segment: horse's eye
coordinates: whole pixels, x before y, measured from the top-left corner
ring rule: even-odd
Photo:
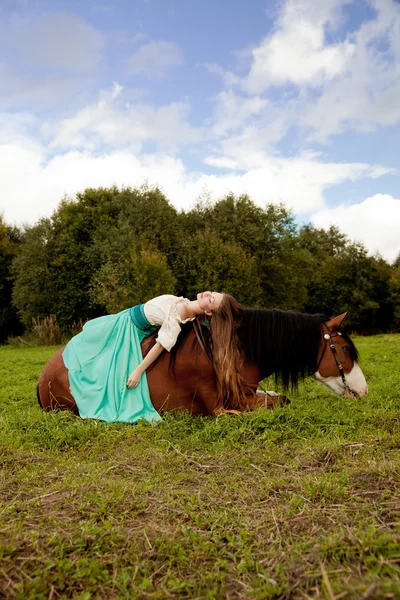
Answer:
[[[345,352],[349,352],[350,348],[347,344],[346,346],[342,346],[343,351]]]

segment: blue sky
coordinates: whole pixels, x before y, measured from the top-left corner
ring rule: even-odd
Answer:
[[[35,222],[39,217],[50,215],[61,199],[89,186],[158,184],[177,208],[190,209],[199,198],[217,199],[229,191],[248,194],[259,204],[284,202],[300,222],[311,222],[323,228],[335,223],[352,238],[364,242],[371,253],[378,252],[391,261],[400,253],[400,135],[400,3],[393,0],[286,0],[272,1],[217,0],[119,0],[98,2],[89,0],[0,0],[0,209],[8,223]]]

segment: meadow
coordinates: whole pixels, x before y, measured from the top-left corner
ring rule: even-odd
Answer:
[[[371,392],[366,399],[341,399],[310,378],[291,396],[291,405],[272,411],[262,409],[238,416],[222,415],[217,418],[194,418],[185,413],[166,415],[163,423],[130,425],[83,421],[69,413],[44,413],[37,404],[35,386],[41,369],[57,348],[0,347],[0,595],[1,599],[167,599],[361,599],[400,598],[400,334],[355,339]]]

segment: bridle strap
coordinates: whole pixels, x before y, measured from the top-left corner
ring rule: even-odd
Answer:
[[[324,357],[326,352],[327,346],[325,343],[324,346],[322,354],[316,366],[314,371],[309,373],[311,375],[316,372],[319,371],[320,366]]]
[[[325,323],[322,323],[323,336],[327,343],[324,349],[323,353],[319,362],[316,370],[318,371],[328,344],[332,353],[339,371],[342,381],[346,391],[349,392],[359,398],[359,394],[348,385],[345,375],[343,367],[341,363],[337,354],[337,350],[335,345],[332,340],[332,338],[341,335],[338,331],[338,333],[331,334],[328,329]]]

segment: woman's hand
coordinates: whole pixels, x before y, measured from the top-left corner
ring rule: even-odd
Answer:
[[[141,376],[146,370],[156,359],[161,354],[164,349],[162,345],[157,341],[146,356],[134,371],[130,375],[128,379],[126,384],[128,388],[132,388],[137,387],[140,381]]]
[[[139,367],[137,367],[130,375],[127,381],[127,386],[128,388],[132,388],[137,387],[140,381],[141,376],[143,372],[143,370]]]

